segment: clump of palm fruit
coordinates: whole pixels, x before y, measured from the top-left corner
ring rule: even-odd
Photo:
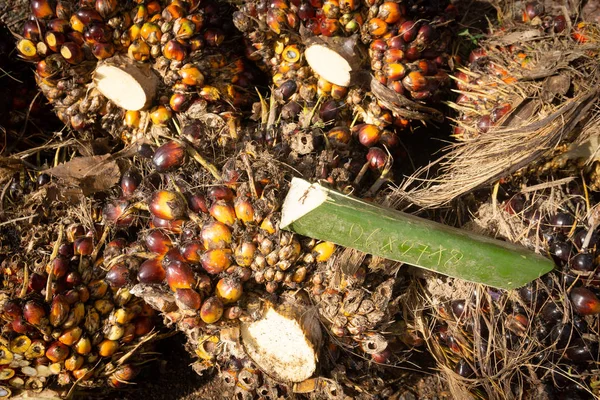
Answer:
[[[353,128],[347,124],[355,118],[365,123],[352,131],[360,143],[368,147],[380,144],[393,148],[398,143],[394,138],[396,130],[408,127],[409,119],[421,119],[415,114],[399,112],[394,105],[383,100],[382,92],[407,98],[421,102],[438,97],[438,92],[449,85],[449,30],[445,27],[453,17],[454,8],[444,3],[419,3],[375,2],[371,3],[327,1],[244,1],[234,15],[234,23],[244,33],[248,55],[271,76],[276,88],[275,95],[281,106],[282,118],[294,121],[299,120],[302,128],[311,126],[311,119],[340,128]],[[369,63],[376,80],[382,85],[377,94],[370,87]],[[407,109],[418,108],[408,99]],[[399,100],[399,107],[407,105]],[[370,133],[358,133],[362,129]]]
[[[22,224],[17,228],[2,228],[2,244],[14,234],[20,237],[9,246],[3,247],[0,255],[3,271],[1,307],[2,325],[0,337],[3,390],[16,394],[22,390],[38,392],[48,387],[60,387],[67,392],[77,387],[92,388],[124,387],[134,380],[149,359],[159,322],[154,311],[139,298],[134,297],[114,270],[107,272],[103,267],[105,259],[98,257],[101,249],[105,247],[104,253],[121,251],[123,239],[117,239],[104,245],[103,227],[88,220],[83,223],[63,208],[56,205],[47,217],[38,216],[34,224]],[[25,197],[30,202],[32,196],[44,197],[47,189],[43,188]]]
[[[229,115],[249,99],[244,94],[251,76],[232,42],[235,31],[227,19],[229,5],[219,2],[171,1],[151,1],[124,3],[112,0],[79,2],[75,5],[68,2],[31,1],[31,19],[26,22],[17,48],[22,58],[34,62],[38,84],[62,121],[78,131],[93,131],[101,128],[124,140],[128,143],[141,136],[150,124],[167,125],[175,113],[184,112],[194,104],[194,110]]]
[[[598,57],[597,26],[592,23],[579,21],[576,16],[566,19],[566,25],[552,23],[547,29],[540,25],[521,22],[520,11],[518,18],[504,20],[502,26],[491,30],[489,34],[469,56],[469,65],[460,69],[455,75],[457,99],[448,104],[457,111],[452,118],[455,124],[453,137],[459,142],[449,146],[446,153],[405,181],[399,193],[405,199],[420,206],[435,207],[449,202],[468,192],[493,183],[514,173],[545,176],[564,167],[565,174],[582,166],[588,177],[594,176],[595,153],[590,151],[594,146],[597,96],[594,88],[600,77],[595,66]],[[540,18],[533,12],[527,14],[531,4],[524,5],[525,14],[539,22]],[[431,171],[443,165],[435,179],[429,179]],[[552,17],[565,16],[562,10]],[[523,43],[522,37],[528,37],[527,43]],[[581,37],[584,28],[586,39]]]
[[[483,204],[476,216],[476,224],[487,230],[495,230],[497,235],[533,248],[551,256],[557,265],[555,271],[516,291],[502,292],[482,286],[465,283],[442,292],[440,288],[447,284],[435,279],[417,284],[409,297],[424,295],[429,306],[425,313],[414,313],[414,324],[423,335],[431,335],[432,340],[427,343],[443,372],[452,383],[456,396],[476,396],[503,397],[507,390],[529,397],[586,399],[598,395],[597,382],[593,372],[598,359],[598,320],[600,313],[597,268],[598,236],[598,216],[596,207],[588,208],[580,181],[559,185],[552,190],[546,189],[520,193],[510,192],[500,204]]]

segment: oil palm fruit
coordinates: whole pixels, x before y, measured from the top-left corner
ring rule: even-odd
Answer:
[[[254,76],[243,61],[243,53],[234,46],[221,46],[226,37],[233,43],[236,32],[226,18],[230,13],[228,4],[214,1],[197,4],[193,1],[168,0],[127,3],[109,1],[81,2],[71,8],[57,8],[47,5],[53,2],[31,0],[31,20],[25,25],[23,38],[19,42],[17,48],[22,58],[36,63],[37,83],[61,120],[76,130],[91,133],[104,130],[128,142],[135,141],[148,124],[167,125],[175,113],[186,112],[188,107],[235,117],[231,112],[249,100],[245,92]]]

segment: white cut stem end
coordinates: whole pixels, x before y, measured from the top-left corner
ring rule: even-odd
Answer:
[[[282,215],[280,223],[280,229],[283,229],[311,211],[315,209],[326,201],[328,196],[326,191],[318,184],[311,184],[305,180],[294,177],[291,182],[290,187],[282,207]]]
[[[273,308],[269,308],[262,319],[241,326],[241,334],[245,350],[252,360],[266,373],[274,378],[284,382],[301,382],[312,376],[316,370],[317,364],[317,355],[313,346],[297,319],[280,312]]]
[[[126,110],[135,111],[147,108],[155,97],[158,85],[158,77],[145,65],[136,63],[132,61],[123,63],[120,59],[119,62],[111,63],[110,61],[97,66],[94,75],[94,80],[97,90],[118,106]]]
[[[350,86],[351,80],[352,67],[347,59],[334,50],[326,46],[319,44],[315,44],[308,47],[305,51],[305,57],[309,65],[315,72],[326,80],[336,85],[346,87]]]

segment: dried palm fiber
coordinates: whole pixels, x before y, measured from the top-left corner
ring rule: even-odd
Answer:
[[[459,98],[449,105],[457,110],[455,136],[458,142],[448,146],[444,155],[418,171],[402,183],[396,193],[400,202],[406,201],[421,207],[439,207],[468,192],[507,176],[532,163],[554,155],[557,146],[567,143],[582,143],[594,135],[597,118],[598,84],[600,76],[597,69],[598,51],[599,46],[595,26],[588,24],[585,28],[589,39],[582,43],[571,38],[572,31],[548,36],[536,29],[517,23],[511,23],[491,33],[480,49],[472,53],[470,66],[461,70],[456,76]]]
[[[598,214],[596,208],[587,207],[581,180],[570,178],[513,190],[514,195],[501,204],[493,199],[481,205],[469,228],[552,254],[559,267],[556,271],[519,290],[502,292],[479,285],[429,276],[427,280],[413,280],[406,296],[407,321],[423,336],[449,386],[454,398],[525,399],[556,399],[569,395],[575,398],[595,398],[599,395],[594,371],[598,356],[598,314],[583,307],[577,300],[581,293],[597,291],[599,281],[596,273],[583,271],[598,266],[596,261],[588,265],[582,262],[590,254],[596,254],[598,246]],[[588,293],[592,303],[598,299]]]

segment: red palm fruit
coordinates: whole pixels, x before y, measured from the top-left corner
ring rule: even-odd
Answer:
[[[60,32],[53,32],[51,31],[46,33],[44,36],[44,41],[53,52],[57,52],[60,48],[67,40],[66,35]]]
[[[253,222],[255,214],[253,205],[248,198],[244,197],[238,197],[235,202],[235,216],[245,224]]]
[[[420,59],[418,58],[421,58],[420,46],[412,44],[405,50],[405,54],[406,60],[410,61],[414,61]]]
[[[81,63],[84,59],[84,54],[81,48],[81,46],[73,42],[65,42],[60,48],[60,53],[66,61],[72,64],[77,64]]]
[[[134,168],[129,168],[121,177],[120,185],[124,196],[128,197],[132,196],[142,182],[142,177],[138,170]]]
[[[165,7],[162,13],[162,17],[168,22],[185,16],[186,12],[181,3],[179,2],[172,2],[169,6]]]
[[[240,299],[243,293],[243,288],[242,284],[238,279],[230,277],[224,277],[219,280],[216,285],[215,290],[215,294],[226,304],[235,302]]]
[[[393,81],[403,79],[407,71],[405,66],[403,64],[399,63],[389,63],[391,64],[386,64],[384,68],[384,72],[387,78],[388,79]]]
[[[203,226],[201,233],[201,238],[203,242],[204,247],[209,250],[228,247],[232,241],[232,235],[230,229],[224,224],[217,221],[214,221]]]
[[[187,262],[194,263],[199,263],[201,259],[201,255],[204,253],[205,249],[203,245],[200,241],[194,240],[183,244],[180,248],[180,252],[183,257]]]
[[[384,35],[388,32],[389,28],[387,23],[382,19],[378,18],[374,18],[368,21],[368,31],[372,36],[376,37],[380,37]]]
[[[186,153],[185,146],[179,142],[175,141],[170,141],[157,148],[153,157],[153,164],[158,172],[164,172],[178,168],[182,166],[186,159]]]
[[[29,289],[35,292],[40,292],[45,289],[47,281],[47,274],[45,273],[33,273],[30,278],[29,285],[28,284]]]
[[[151,332],[154,326],[154,324],[151,317],[143,316],[141,316],[136,318],[133,322],[135,329],[135,334],[137,337],[145,335],[150,332]]]
[[[207,203],[205,198],[202,194],[196,193],[186,193],[186,198],[188,206],[193,212],[198,213],[208,213],[208,208]]]
[[[130,226],[134,222],[135,218],[135,212],[128,211],[129,205],[129,201],[121,199],[117,199],[106,204],[103,209],[103,217],[106,222],[110,222],[123,227]]]
[[[591,315],[600,314],[600,299],[590,290],[586,288],[580,287],[576,287],[571,290],[570,295],[571,301],[574,308],[577,313],[581,315]]]
[[[340,26],[339,19],[335,18],[325,18],[320,21],[319,27],[321,35],[328,37],[333,36],[340,31]]]
[[[189,289],[195,284],[195,280],[193,272],[187,263],[179,261],[172,262],[165,268],[166,272],[166,279],[169,286],[174,292],[177,289]]]
[[[49,268],[50,269],[45,272],[50,273],[51,270],[53,272],[52,273],[56,278],[60,278],[66,275],[66,274],[69,270],[69,262],[66,258],[59,256],[53,260]]]
[[[56,5],[56,13],[57,17],[63,19],[67,19],[71,16],[72,10],[72,5],[70,2],[64,1],[59,0]]]
[[[26,39],[18,40],[16,47],[22,57],[28,60],[35,60],[39,59],[36,46],[31,40]]]
[[[477,123],[477,127],[480,133],[487,133],[492,125],[490,117],[490,115],[485,115],[481,117]]]
[[[94,248],[93,241],[93,237],[89,237],[85,236],[87,237],[83,237],[77,238],[74,242],[74,254],[77,255],[90,255],[92,252]]]
[[[177,234],[181,234],[184,221],[183,219],[176,220],[168,220],[159,218],[154,216],[149,224],[150,228],[159,228],[172,233]]]
[[[167,253],[173,246],[171,239],[168,235],[161,230],[157,229],[152,231],[147,234],[144,241],[147,249],[151,252],[156,254],[163,255]]]
[[[140,265],[138,273],[137,278],[140,283],[148,284],[157,283],[161,283],[165,280],[166,276],[166,272],[161,263],[160,259],[150,259],[145,261]]]
[[[111,287],[116,288],[120,288],[126,286],[129,282],[129,270],[125,264],[115,264],[108,272],[105,278]]]
[[[429,24],[426,23],[419,27],[415,40],[415,42],[419,44],[424,46],[429,44],[433,41],[434,33],[435,33],[433,27]]]
[[[218,274],[222,272],[230,266],[232,262],[232,251],[228,249],[214,249],[206,252],[201,256],[201,263],[204,270],[210,274]]]
[[[235,261],[239,266],[247,267],[251,265],[254,259],[255,254],[257,249],[257,247],[254,243],[250,242],[245,242],[236,247],[235,253]]]
[[[384,64],[396,63],[400,61],[404,60],[405,55],[403,50],[401,49],[389,48],[391,49],[386,50],[383,56],[383,60]]]
[[[22,316],[22,312],[23,312],[21,303],[15,299],[8,299],[3,305],[3,315],[7,320],[11,321]]]
[[[168,221],[179,219],[186,215],[187,208],[185,202],[179,194],[175,192],[165,190],[161,190],[155,192],[152,196],[149,203],[149,209],[152,214],[157,217]]]
[[[276,8],[271,8],[267,11],[266,22],[270,29],[277,34],[280,34],[282,29],[286,27],[287,23],[287,17],[286,13],[282,9]]]
[[[376,39],[371,42],[370,46],[369,46],[372,51],[379,52],[383,52],[387,50],[388,49],[388,45],[385,40],[381,39]]]
[[[80,284],[81,284],[82,280],[81,276],[78,271],[71,271],[66,275],[65,280],[66,285],[70,288],[72,288]]]
[[[219,298],[215,297],[211,297],[206,299],[202,305],[200,311],[200,318],[206,323],[211,324],[216,322],[220,319],[223,314],[224,309],[223,303]]]
[[[110,17],[118,11],[119,4],[119,0],[95,0],[95,8],[99,14],[106,18]]]
[[[233,225],[236,220],[236,215],[234,207],[229,203],[221,200],[216,202],[210,207],[209,212],[217,221],[229,226]]]
[[[87,286],[79,286],[76,290],[79,296],[79,301],[81,301],[83,303],[87,302],[91,296],[90,291]]]
[[[42,25],[36,20],[29,20],[24,23],[23,30],[23,37],[28,40],[36,42],[42,40],[43,32],[44,34],[44,29]]]
[[[174,248],[170,250],[163,256],[162,261],[163,268],[174,262],[180,262],[184,263],[186,262],[178,248]]]
[[[229,188],[224,186],[211,186],[207,191],[208,197],[216,201],[221,200],[227,201],[231,201],[234,199],[234,195],[233,191]]]
[[[52,326],[56,327],[62,324],[66,319],[69,313],[70,309],[69,305],[65,296],[61,295],[56,295],[51,304],[49,316],[49,321]]]
[[[30,332],[32,329],[23,318],[19,317],[18,317],[11,322],[11,327],[14,332],[24,334]]]
[[[174,93],[169,100],[169,105],[172,110],[176,112],[182,112],[186,110],[190,104],[191,95],[183,93]]]
[[[477,48],[472,51],[469,56],[469,62],[472,63],[473,63],[479,59],[487,56],[487,52],[482,48]]]
[[[378,18],[389,24],[394,24],[400,21],[403,16],[405,15],[406,11],[404,8],[405,6],[395,2],[387,1],[380,5],[378,9]]]
[[[91,47],[93,55],[99,60],[103,60],[109,58],[113,56],[115,52],[115,46],[111,43],[94,43]]]
[[[184,45],[175,40],[171,40],[163,46],[163,54],[168,60],[182,61],[186,58],[187,54],[187,50]]]
[[[348,144],[350,141],[352,136],[348,127],[343,126],[339,126],[331,129],[327,134],[328,139],[333,142],[339,144]]]
[[[30,3],[32,13],[36,18],[41,19],[49,19],[55,16],[55,9],[53,5],[51,0],[31,0]]]
[[[541,3],[537,1],[531,1],[527,3],[526,2],[525,8],[523,12],[523,22],[528,22],[544,13],[544,5]]]
[[[101,43],[109,43],[112,39],[112,29],[104,23],[94,22],[85,27],[83,34],[85,40],[88,44]]]
[[[153,124],[158,125],[165,125],[171,120],[172,116],[172,111],[168,108],[160,104],[159,106],[152,108],[150,112],[150,118]]]
[[[427,89],[427,80],[420,71],[413,71],[406,75],[402,81],[403,85],[407,90],[411,91],[419,91]]]
[[[512,108],[511,104],[507,103],[503,103],[503,104],[498,105],[493,108],[490,114],[490,119],[492,123],[496,123],[497,122],[505,116]]]
[[[205,42],[208,46],[213,47],[217,47],[221,45],[225,39],[225,34],[219,29],[213,28],[209,28],[204,32],[203,37]]]
[[[111,357],[117,351],[119,347],[119,343],[117,341],[105,339],[98,346],[98,354],[103,357]]]
[[[383,150],[375,147],[369,149],[366,157],[369,164],[369,168],[379,170],[384,167],[386,163],[388,158],[388,154]]]
[[[417,22],[408,20],[402,23],[399,29],[398,34],[403,40],[405,43],[412,42],[416,38],[418,31],[417,26]]]
[[[49,21],[46,25],[46,29],[53,32],[57,32],[66,33],[70,30],[71,30],[71,26],[67,20],[62,18],[56,18],[54,19]]]
[[[198,292],[193,289],[185,289],[179,288],[175,290],[175,297],[176,303],[180,309],[189,310],[196,310],[200,309],[202,302],[202,297]]]
[[[69,346],[71,346],[77,342],[81,337],[83,333],[82,329],[80,327],[76,326],[71,328],[70,328],[63,331],[63,333],[59,336],[58,340],[63,344]]]
[[[37,326],[41,324],[46,315],[46,311],[42,305],[32,300],[26,302],[23,308],[23,316],[28,323],[32,325]]]
[[[55,341],[50,345],[46,351],[45,355],[50,361],[55,363],[65,361],[69,355],[69,347],[58,341]]]
[[[358,130],[358,138],[360,143],[366,147],[370,147],[376,144],[379,140],[381,136],[381,130],[378,126],[371,124],[363,124]]]
[[[566,19],[564,15],[559,15],[554,17],[553,24],[553,31],[556,33],[560,33],[564,31],[566,29],[567,25]]]

